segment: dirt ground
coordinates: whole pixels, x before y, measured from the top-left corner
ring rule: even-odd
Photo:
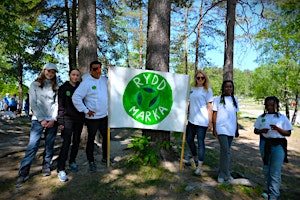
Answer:
[[[84,146],[80,149],[77,159],[80,169],[78,173],[68,172],[69,180],[67,183],[60,182],[57,177],[56,166],[56,161],[61,142],[61,139],[58,132],[55,148],[56,149],[52,165],[52,175],[44,178],[41,174],[41,167],[43,147],[39,149],[37,156],[32,165],[30,173],[30,179],[20,188],[14,188],[20,162],[24,154],[28,141],[31,124],[29,118],[23,117],[19,117],[14,120],[0,120],[0,199],[80,199],[85,199],[83,193],[85,189],[81,189],[78,187],[87,187],[89,181],[94,181],[95,175],[88,172]],[[135,199],[262,199],[259,193],[253,196],[241,195],[248,192],[225,191],[216,181],[217,173],[217,168],[205,164],[208,163],[218,163],[218,157],[214,157],[219,150],[219,146],[217,141],[209,131],[206,138],[206,158],[203,169],[203,173],[201,177],[195,176],[192,169],[187,163],[189,151],[185,145],[185,159],[183,163],[183,170],[179,170],[180,163],[179,158],[173,162],[167,161],[162,164],[169,172],[173,173],[170,183],[162,184],[157,184],[152,187],[135,186],[140,196],[135,195]],[[232,162],[233,176],[236,178],[243,178],[250,181],[255,188],[263,188],[263,177],[261,171],[262,162],[259,155],[258,146],[259,139],[257,135],[253,134],[253,119],[246,116],[240,127],[240,137],[235,139],[232,148]],[[114,159],[117,162],[108,168],[104,165],[100,164],[101,156],[101,148],[96,148],[95,157],[99,171],[97,175],[101,176],[101,180],[110,184],[121,174],[124,166],[119,165],[131,152],[126,148],[130,141],[130,135],[135,134],[139,134],[138,130],[120,129],[111,129],[111,155]],[[282,188],[281,186],[282,199],[296,199],[300,194],[300,164],[299,129],[298,127],[288,139],[288,143],[289,163],[284,164],[282,172]],[[99,196],[95,187],[95,198],[90,195],[85,196],[90,199],[125,199],[127,197],[114,187],[113,191],[107,191],[106,195]],[[123,177],[134,182],[138,182],[139,176],[131,174]],[[70,193],[65,194],[64,189],[59,188],[72,188],[78,191],[78,195]],[[249,116],[257,114],[249,111]],[[96,185],[104,184],[96,181]]]

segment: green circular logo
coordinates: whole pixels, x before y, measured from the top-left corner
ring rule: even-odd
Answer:
[[[70,91],[66,91],[66,96],[71,96],[71,92]]]
[[[166,79],[162,76],[158,74],[150,72],[146,72],[137,75],[130,80],[125,89],[123,96],[123,106],[128,115],[137,121],[141,123],[146,125],[150,125],[157,124],[167,117],[171,110],[173,102],[172,95],[172,90],[169,84]]]

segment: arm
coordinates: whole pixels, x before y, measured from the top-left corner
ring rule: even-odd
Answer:
[[[207,103],[208,117],[209,120],[208,129],[211,130],[213,129],[213,125],[212,121],[213,123],[212,115],[213,117],[212,106],[212,102],[209,102]]]
[[[237,112],[236,114],[236,121],[237,119],[236,124],[236,128],[237,126],[236,130],[235,137],[239,137],[239,130],[238,117]]]
[[[58,91],[58,114],[57,119],[59,126],[59,127],[62,131],[64,128],[64,117],[65,107],[64,109],[65,101],[65,97],[64,93],[63,86],[61,86]]]
[[[270,130],[266,128],[264,129],[259,129],[255,128],[254,131],[255,134],[263,134],[268,132]]]
[[[213,111],[212,117],[213,129],[213,134],[216,138],[217,136],[216,125],[217,111]]]
[[[277,131],[283,136],[290,136],[291,134],[291,130],[284,130],[280,128],[275,125],[270,125],[272,130],[276,130]]]

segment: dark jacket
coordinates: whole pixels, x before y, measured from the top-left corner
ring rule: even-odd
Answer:
[[[74,92],[79,85],[81,83],[77,83],[75,87],[70,84],[69,81],[68,81],[63,84],[63,85],[59,87],[58,94],[58,115],[57,120],[59,125],[64,125],[65,122],[68,121],[83,122],[85,117],[84,113],[82,112],[78,112],[76,108],[74,106],[72,100],[72,96]]]

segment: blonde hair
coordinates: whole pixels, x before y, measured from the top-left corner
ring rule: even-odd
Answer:
[[[194,76],[194,86],[197,86],[197,82],[196,78],[197,80],[197,76],[200,72],[205,78],[203,85],[204,90],[207,91],[210,86],[210,82],[208,77],[204,71],[202,70],[197,70]]]

